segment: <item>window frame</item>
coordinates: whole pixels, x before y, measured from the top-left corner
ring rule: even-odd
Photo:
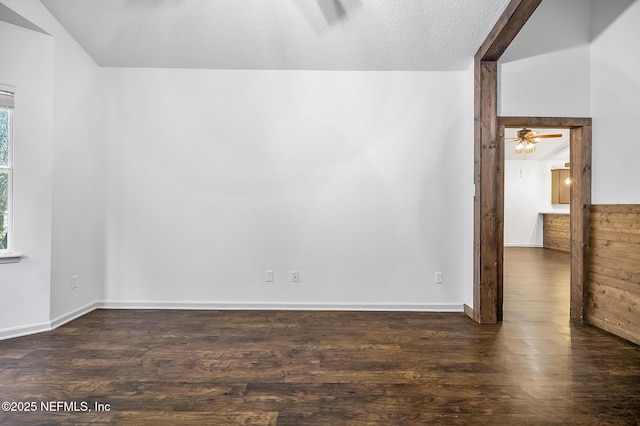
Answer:
[[[7,259],[15,258],[14,245],[13,189],[14,166],[13,155],[13,120],[14,109],[12,105],[0,105],[0,108],[7,111],[8,120],[8,146],[7,165],[0,164],[0,174],[6,174],[8,179],[7,184],[7,213],[5,225],[7,229],[7,245],[4,249],[0,248],[0,258]],[[14,93],[13,87],[0,84],[0,90],[5,97],[10,97],[13,101]],[[0,259],[0,264],[5,262]]]

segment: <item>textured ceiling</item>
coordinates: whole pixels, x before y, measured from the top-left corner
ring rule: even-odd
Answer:
[[[509,0],[40,0],[67,30],[101,66],[225,69],[305,69],[328,70],[462,70],[468,67],[474,54],[504,9]]]

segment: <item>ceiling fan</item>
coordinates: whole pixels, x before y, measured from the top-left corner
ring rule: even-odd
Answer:
[[[514,150],[516,154],[525,154],[534,152],[536,149],[536,145],[541,139],[552,138],[557,138],[562,137],[562,134],[544,134],[542,135],[537,132],[532,131],[531,129],[524,128],[517,132],[517,137],[509,142],[518,142]]]

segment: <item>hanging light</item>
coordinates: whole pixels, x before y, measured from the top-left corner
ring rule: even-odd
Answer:
[[[514,152],[517,154],[530,154],[536,150],[535,144],[538,142],[539,138],[537,138],[537,132],[534,132],[529,129],[524,128],[524,129],[518,131],[515,139],[518,143],[515,148]]]
[[[535,151],[536,149],[536,147],[534,143],[528,142],[525,144],[524,151],[526,153],[531,153]]]
[[[527,128],[522,129],[517,131],[517,136],[512,140],[518,143],[513,151],[517,154],[528,154],[533,153],[536,149],[536,144],[543,139],[550,138],[555,138],[562,137],[562,134],[542,134],[542,135],[537,132]]]

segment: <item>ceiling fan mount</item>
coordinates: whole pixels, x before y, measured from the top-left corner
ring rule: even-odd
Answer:
[[[535,133],[530,130],[531,129],[524,128],[523,129],[518,131],[517,134],[517,138],[522,139],[528,136],[528,135],[532,135]]]

